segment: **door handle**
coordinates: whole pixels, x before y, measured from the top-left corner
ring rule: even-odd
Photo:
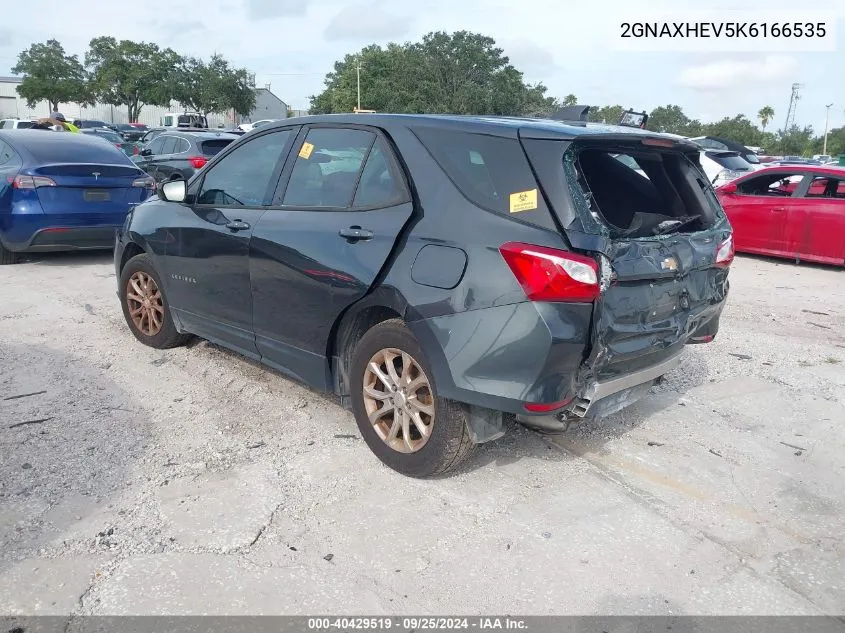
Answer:
[[[771,208],[772,212],[784,212],[785,210],[785,208]]]
[[[339,235],[350,242],[356,242],[363,239],[364,241],[372,239],[374,235],[373,232],[366,229],[362,229],[360,226],[353,226],[339,230]]]
[[[233,231],[237,231],[246,230],[250,228],[249,224],[240,220],[233,220],[226,224],[226,228],[228,228]]]

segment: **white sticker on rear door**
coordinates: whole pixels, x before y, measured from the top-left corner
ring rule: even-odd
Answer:
[[[518,192],[510,194],[510,213],[515,213],[537,209],[538,205],[538,193],[536,189],[526,191]]]

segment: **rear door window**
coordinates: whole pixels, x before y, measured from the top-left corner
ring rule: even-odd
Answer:
[[[376,138],[374,133],[359,129],[337,128],[312,128],[308,133],[296,156],[294,166],[284,194],[282,205],[309,208],[346,208],[351,206],[363,164]]]
[[[157,155],[162,154],[162,149],[165,139],[164,137],[155,137],[149,144],[148,149],[152,155]]]
[[[845,178],[837,178],[825,175],[813,178],[806,193],[806,197],[811,198],[824,198],[845,200]]]
[[[518,139],[429,128],[417,128],[415,133],[450,179],[465,197],[478,206],[503,215],[517,214],[521,212],[545,208],[545,204],[539,192],[537,184]]]
[[[211,140],[202,141],[200,144],[202,154],[206,156],[213,156],[217,154],[231,143],[233,139],[217,139]]]
[[[272,178],[280,161],[284,159],[284,152],[293,132],[289,128],[272,132],[258,137],[242,145],[211,166],[203,179],[197,199],[197,204],[202,205],[229,206],[260,206],[264,204]]]

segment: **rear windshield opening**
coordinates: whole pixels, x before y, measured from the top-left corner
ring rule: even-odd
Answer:
[[[204,156],[214,156],[224,149],[227,145],[231,143],[233,139],[219,139],[215,140],[202,141],[201,145],[201,149]]]
[[[578,184],[593,217],[606,226],[612,237],[650,237],[680,232],[692,232],[706,229],[713,225],[718,213],[718,203],[706,178],[699,168],[681,152],[634,148],[584,148],[577,152],[574,165]]]

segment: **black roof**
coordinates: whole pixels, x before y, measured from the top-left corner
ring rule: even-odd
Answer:
[[[619,135],[664,138],[679,144],[696,147],[692,142],[672,136],[632,127],[578,122],[566,122],[549,119],[497,116],[412,114],[351,113],[345,114],[313,115],[282,120],[262,126],[257,130],[263,130],[295,124],[339,123],[369,125],[380,127],[388,127],[392,125],[434,126],[474,132],[516,137],[517,135],[530,137],[570,139],[594,135],[615,136]]]
[[[743,154],[750,153],[754,153],[752,150],[740,143],[726,138],[708,135],[695,138],[701,138],[710,139],[723,144],[731,150],[739,152]]]

